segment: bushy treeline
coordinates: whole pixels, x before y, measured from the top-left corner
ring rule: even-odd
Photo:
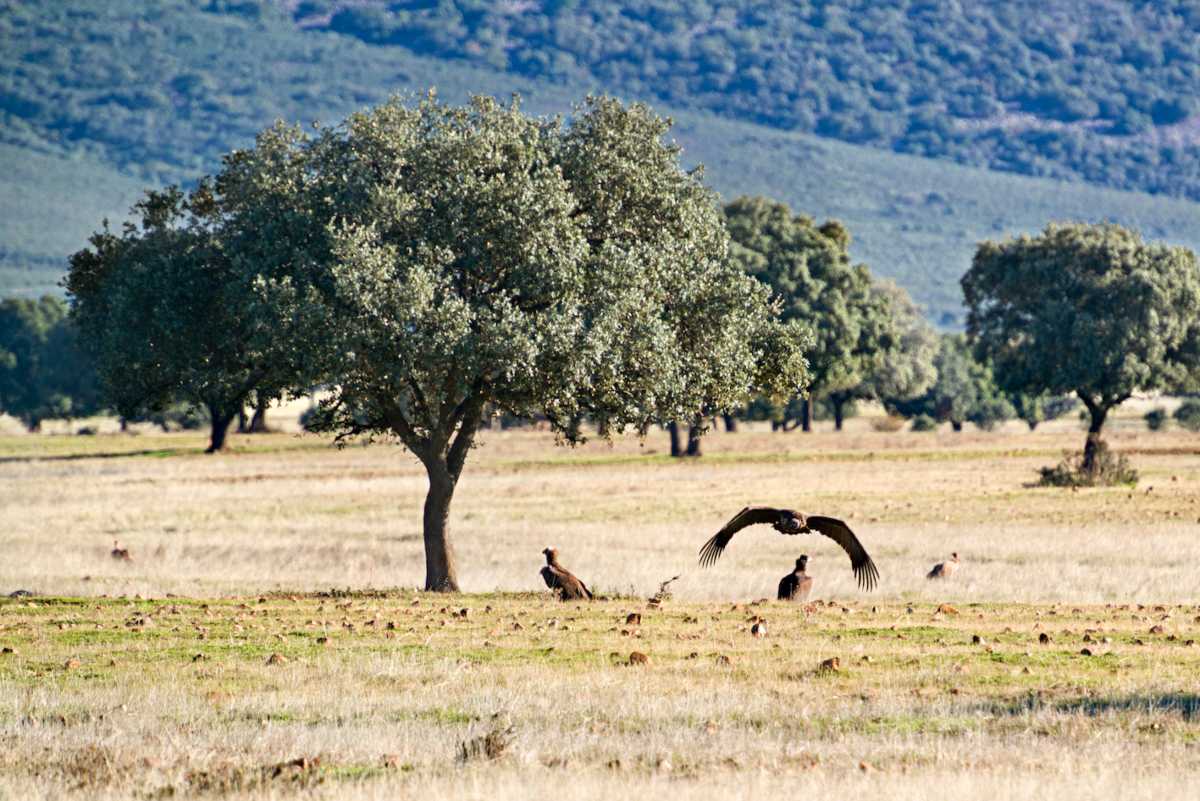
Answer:
[[[373,44],[397,45],[425,55],[471,61],[521,75],[580,83],[849,141],[1026,174],[1086,180],[1104,185],[1200,198],[1200,171],[1194,139],[1161,137],[1161,129],[1183,122],[1200,109],[1200,1],[1187,0],[1147,3],[1127,0],[963,3],[932,0],[786,0],[740,0],[731,4],[659,0],[631,5],[591,0],[565,0],[520,4],[465,0],[355,0],[307,0],[286,5],[295,21],[309,27],[326,27]]]

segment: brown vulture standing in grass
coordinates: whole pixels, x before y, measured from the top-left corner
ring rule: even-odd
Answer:
[[[769,523],[779,532],[786,535],[808,534],[816,531],[834,540],[848,553],[853,571],[860,587],[869,591],[875,587],[879,576],[877,568],[853,532],[843,521],[829,517],[813,516],[807,517],[797,511],[761,506],[744,508],[736,515],[700,549],[700,563],[704,568],[714,563],[737,532],[751,525]]]
[[[959,557],[957,552],[952,552],[950,560],[934,565],[932,569],[926,575],[926,579],[947,579],[951,577],[957,569],[959,562]]]
[[[806,574],[806,568],[808,559],[808,555],[803,555],[797,559],[794,571],[783,578],[780,582],[778,588],[778,600],[792,600],[800,602],[806,601],[810,595],[814,579]]]
[[[543,550],[547,564],[540,571],[542,577],[549,588],[557,591],[561,600],[591,600],[594,596],[581,580],[561,566],[557,559],[557,550],[550,546]]]

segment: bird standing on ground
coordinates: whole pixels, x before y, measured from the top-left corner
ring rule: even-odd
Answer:
[[[548,547],[542,551],[546,559],[546,565],[541,569],[540,573],[546,584],[550,588],[557,591],[561,600],[589,600],[593,598],[592,594],[583,582],[564,568],[558,562],[556,548]]]
[[[936,564],[926,575],[926,579],[949,579],[956,571],[959,564],[959,557],[957,552],[953,552],[950,560]]]
[[[788,535],[818,532],[834,540],[846,551],[850,558],[853,571],[860,587],[869,591],[876,586],[879,576],[877,568],[855,535],[843,521],[829,517],[813,516],[807,517],[797,511],[761,506],[744,508],[719,531],[702,546],[700,553],[700,565],[706,567],[713,564],[736,533],[745,527],[756,524],[769,523],[779,532]]]
[[[778,600],[792,600],[800,602],[806,601],[810,595],[814,579],[806,574],[806,568],[808,559],[808,555],[802,555],[797,559],[794,571],[783,578],[780,582],[778,588]]]
[[[113,542],[113,548],[110,554],[113,559],[121,561],[133,561],[128,549],[119,547],[119,541],[115,540]]]

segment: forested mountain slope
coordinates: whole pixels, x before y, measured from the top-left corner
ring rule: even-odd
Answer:
[[[297,25],[341,31],[368,42],[403,46],[417,53],[487,65],[518,75],[598,85],[679,106],[889,149],[1025,174],[1080,179],[1111,186],[1200,199],[1200,0],[729,0],[723,3],[662,0],[620,4],[599,0],[364,0],[278,0]]]

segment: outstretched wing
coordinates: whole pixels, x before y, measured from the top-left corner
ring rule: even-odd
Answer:
[[[779,519],[780,510],[772,507],[757,506],[744,508],[736,515],[719,531],[703,545],[700,551],[700,563],[701,567],[707,567],[714,563],[735,534],[742,529],[748,526],[761,523],[773,523]]]
[[[807,524],[810,528],[834,540],[847,552],[850,557],[853,571],[860,587],[867,590],[872,590],[878,582],[879,574],[875,564],[850,528],[841,520],[819,516],[806,517]]]

